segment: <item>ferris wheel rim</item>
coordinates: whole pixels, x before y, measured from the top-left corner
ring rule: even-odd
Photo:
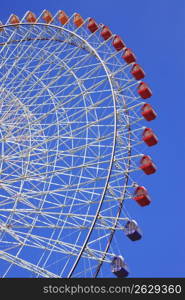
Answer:
[[[81,250],[79,254],[68,275],[69,279],[72,275],[85,249],[90,237],[96,223],[104,199],[111,174],[111,171],[113,163],[115,150],[116,138],[117,113],[116,102],[113,85],[112,84],[110,76],[108,69],[103,60],[98,53],[95,48],[90,45],[88,41],[74,31],[72,31],[64,27],[58,26],[54,24],[49,24],[39,23],[32,24],[20,22],[18,26],[39,26],[57,28],[55,29],[67,32],[76,37],[84,43],[87,47],[89,49],[94,53],[96,57],[100,62],[106,74],[111,88],[112,98],[114,105],[114,134],[112,151],[110,163],[106,181],[98,208],[97,208],[95,216],[85,240],[81,248]],[[7,28],[10,27],[15,27],[15,25],[11,24],[6,24],[1,27]]]

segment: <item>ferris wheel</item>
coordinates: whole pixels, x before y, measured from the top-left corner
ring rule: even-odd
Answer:
[[[15,15],[11,15],[6,24],[0,24],[0,176],[0,277],[107,277],[101,266],[107,264],[117,277],[128,277],[128,269],[124,259],[126,252],[121,253],[115,236],[119,230],[133,241],[141,239],[142,233],[137,223],[128,213],[127,204],[146,206],[151,202],[147,189],[137,182],[137,170],[148,175],[156,172],[156,167],[150,156],[142,152],[143,143],[152,146],[159,141],[151,128],[146,127],[147,122],[156,118],[156,112],[146,100],[152,96],[151,88],[142,80],[145,76],[144,71],[136,61],[136,57],[132,50],[127,48],[120,36],[113,34],[108,26],[97,24],[93,18],[84,19],[76,12],[70,17],[63,11],[59,11],[53,16],[48,10],[44,10],[39,17],[30,11],[21,19]]]

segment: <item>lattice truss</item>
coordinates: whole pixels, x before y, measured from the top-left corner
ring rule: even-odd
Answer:
[[[138,82],[130,74],[131,65],[124,63],[120,51],[116,51],[111,45],[112,37],[104,42],[98,30],[92,35],[86,27],[87,19],[81,27],[75,27],[71,17],[66,26],[60,26],[55,17],[52,24],[44,24],[40,16],[37,20],[37,24],[28,24],[23,17],[19,25],[4,24],[0,28],[0,174],[0,254],[1,262],[0,277],[6,277],[18,275],[36,277],[93,277],[101,263],[110,263],[114,255],[119,251],[114,244],[113,234],[118,230],[124,230],[126,221],[130,219],[126,209],[127,203],[132,196],[135,171],[139,170],[138,163],[141,156],[141,133],[144,127],[140,125],[141,117],[140,108],[144,103],[137,93]]]

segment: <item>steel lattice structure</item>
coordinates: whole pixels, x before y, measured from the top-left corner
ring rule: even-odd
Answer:
[[[123,51],[116,51],[111,44],[113,35],[105,41],[101,36],[102,25],[93,34],[87,29],[88,18],[79,26],[75,26],[73,14],[64,25],[59,24],[57,13],[48,24],[42,20],[43,12],[34,23],[27,22],[26,15],[16,24],[10,21],[0,27],[0,75],[1,79],[0,90],[0,134],[1,159],[0,198],[0,239],[1,277],[16,276],[14,270],[20,269],[24,277],[87,277],[106,276],[100,272],[102,263],[110,263],[115,255],[119,252],[113,238],[117,230],[125,230],[125,223],[131,219],[126,209],[126,204],[132,197],[136,179],[134,173],[140,169],[138,162],[143,155],[141,151],[142,147],[141,133],[145,128],[140,121],[144,119],[139,111],[145,102],[137,92],[139,82],[130,73],[132,65],[124,62],[121,55]]]

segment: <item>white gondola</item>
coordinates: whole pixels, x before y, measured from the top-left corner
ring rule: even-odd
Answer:
[[[122,256],[115,256],[112,261],[111,265],[112,273],[116,275],[118,278],[122,278],[127,277],[129,273],[127,264],[125,264],[124,259]]]
[[[141,230],[138,225],[136,221],[134,220],[130,220],[126,223],[125,228],[125,233],[127,237],[133,241],[140,240],[142,238],[142,234]]]

